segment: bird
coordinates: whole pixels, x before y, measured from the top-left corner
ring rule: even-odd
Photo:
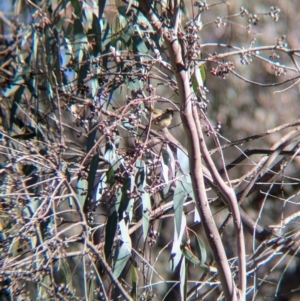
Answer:
[[[173,116],[175,110],[171,108],[167,108],[166,110],[163,110],[155,108],[147,107],[147,109],[151,111],[152,114],[151,129],[158,131],[163,130],[161,129],[167,128],[171,124]]]
[[[176,138],[171,134],[167,128],[171,124],[174,112],[177,111],[172,108],[168,108],[164,110],[159,109],[145,105],[146,109],[150,111],[152,115],[151,129],[158,131],[162,131],[164,136],[175,146],[179,147],[184,153],[188,154],[187,150],[178,142]],[[211,185],[213,185],[213,181],[212,176],[210,172],[206,166],[202,164],[203,173],[205,178],[210,184]]]

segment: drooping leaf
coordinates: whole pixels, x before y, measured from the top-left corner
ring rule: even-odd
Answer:
[[[24,88],[23,86],[22,88],[22,84],[25,82],[23,77],[20,77],[13,80],[13,84],[9,86],[9,87],[4,90],[3,95],[3,96],[7,98],[14,94],[17,95],[16,91],[18,91],[20,96],[23,94]],[[14,97],[16,98],[16,96]]]
[[[187,175],[181,178],[181,183],[185,190],[193,200],[195,205],[194,222],[196,223],[201,222],[201,219],[199,213],[197,204],[196,204],[193,190],[191,182],[190,175]]]
[[[114,172],[118,167],[118,157],[116,153],[116,148],[114,144],[109,142],[109,143],[106,144],[106,148],[104,156],[104,158],[109,164],[113,170]]]
[[[186,218],[184,213],[182,211],[181,226],[180,232],[177,232],[175,221],[174,219],[174,223],[175,224],[174,231],[174,235],[172,248],[171,253],[171,258],[170,262],[171,270],[174,271],[180,262],[181,259],[183,255],[182,256],[181,245],[183,236],[186,226]]]
[[[189,159],[186,153],[184,152],[179,148],[177,148],[177,159],[179,163],[181,169],[184,175],[185,174],[189,174],[190,172]]]
[[[97,127],[97,123],[94,123],[90,122],[89,127],[89,132],[86,144],[86,153],[89,153],[92,148],[94,147],[95,143],[96,136],[96,132],[95,128]]]
[[[114,275],[117,279],[118,278],[122,272],[129,259],[131,254],[131,241],[128,230],[128,223],[127,225],[124,219],[122,219],[119,223],[120,232],[121,238],[121,247],[119,248],[115,257],[114,271]]]
[[[110,183],[107,180],[106,174],[103,174],[100,179],[96,189],[95,188],[95,192],[94,197],[95,201],[100,201],[104,192],[107,187],[107,182]]]
[[[82,24],[85,31],[86,33],[92,27],[93,17],[93,15],[97,15],[98,17],[98,8],[96,2],[93,0],[82,0]]]
[[[151,205],[150,195],[149,193],[145,191],[146,179],[147,171],[147,167],[144,161],[139,159],[138,159],[136,163],[136,170],[137,168],[136,177],[136,184],[141,194],[143,213],[142,221],[143,225],[143,233],[144,239],[146,239],[149,228],[150,217]]]
[[[204,245],[200,238],[196,235],[195,236],[195,246],[197,251],[198,257],[203,264],[206,261],[207,257],[207,253]]]
[[[133,221],[132,220],[133,215],[133,211],[134,199],[132,198],[130,198],[126,209],[126,217],[127,217],[129,222]]]
[[[187,192],[184,190],[182,185],[180,181],[177,181],[176,184],[176,188],[174,192],[173,203],[174,212],[175,218],[175,225],[177,233],[180,233],[181,231],[182,225],[182,221],[183,205],[185,201],[187,196]]]
[[[92,158],[91,162],[89,166],[89,171],[87,180],[88,182],[88,196],[91,200],[93,192],[95,184],[95,178],[96,178],[99,161],[99,155],[97,154],[95,154]]]
[[[102,0],[98,2],[99,8],[99,19],[101,20],[103,15],[105,6],[106,4],[106,0]]]
[[[168,154],[168,163],[169,169],[170,169],[172,173],[172,178],[175,174],[175,159],[173,153],[170,148],[168,144],[166,147],[166,151]]]
[[[139,158],[136,162],[136,179],[135,181],[137,185],[139,191],[144,191],[144,188],[146,176],[146,165],[144,161],[140,159]]]
[[[130,203],[130,194],[133,190],[134,186],[134,180],[131,176],[124,179],[123,180],[123,185],[121,190],[122,192],[122,194],[118,210],[119,216],[120,219],[124,218],[124,212],[127,212],[129,201]]]
[[[133,301],[137,301],[137,292],[138,284],[138,280],[137,265],[134,260],[134,262],[131,266],[131,273],[132,285],[131,296],[133,300]]]
[[[144,192],[142,195],[143,214],[142,220],[143,226],[143,235],[145,240],[146,240],[149,228],[150,219],[151,205],[150,195],[148,192]]]
[[[106,260],[108,260],[110,253],[111,255],[114,239],[116,232],[118,222],[118,218],[117,213],[115,210],[108,218],[105,230],[105,242],[104,251]]]
[[[127,263],[130,257],[130,252],[127,245],[123,243],[120,248],[118,248],[116,255],[115,263],[114,268],[114,272],[113,272],[115,277],[118,278],[121,274]]]
[[[187,288],[187,272],[186,261],[184,257],[183,257],[181,261],[180,268],[179,278],[180,280],[180,296],[182,301],[184,301],[186,300]]]
[[[165,183],[168,183],[169,181],[168,173],[169,173],[168,165],[166,165],[164,161],[162,155],[160,158],[162,170],[162,175]]]
[[[84,206],[87,195],[88,187],[88,181],[85,179],[80,178],[77,183],[76,189],[77,195],[78,200],[81,207],[81,210]]]
[[[196,266],[202,267],[200,268],[203,269],[205,273],[209,273],[210,270],[208,265],[205,264],[200,261],[192,252],[187,246],[184,246],[180,249],[182,249],[182,252],[186,259],[190,261],[190,262]]]

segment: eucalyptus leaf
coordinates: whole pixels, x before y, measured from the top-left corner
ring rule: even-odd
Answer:
[[[180,262],[182,255],[181,245],[183,236],[186,226],[186,218],[184,213],[182,212],[180,232],[177,232],[175,221],[174,219],[174,223],[175,224],[174,231],[174,235],[172,248],[171,253],[171,258],[170,262],[171,270],[174,271]]]
[[[164,180],[165,183],[168,183],[169,182],[169,178],[168,174],[169,172],[168,165],[166,165],[162,156],[160,158],[162,170],[162,176]]]
[[[177,148],[177,159],[179,163],[181,169],[184,175],[185,174],[189,174],[190,172],[189,158],[188,157],[186,153],[184,152],[179,148]]]
[[[182,301],[184,301],[186,300],[187,288],[187,271],[186,262],[185,258],[182,258],[180,265],[180,271],[179,275],[180,281],[180,296]]]
[[[175,225],[177,233],[181,233],[182,229],[182,221],[183,209],[183,205],[185,201],[187,196],[187,192],[184,189],[180,181],[177,181],[176,183],[176,187],[174,192],[173,203],[174,212],[175,218]]]
[[[207,253],[204,245],[200,238],[196,235],[195,236],[195,246],[197,251],[198,257],[203,264],[206,261],[207,257]]]
[[[143,232],[144,240],[146,240],[149,228],[150,219],[151,205],[150,195],[148,192],[144,192],[142,195],[143,214],[142,220],[143,228]]]
[[[131,197],[130,199],[130,194],[133,190],[134,186],[134,180],[131,176],[124,179],[123,180],[123,185],[121,191],[122,193],[119,206],[118,208],[119,216],[120,219],[124,218],[126,215],[124,217],[124,212],[128,212],[126,213],[130,212],[126,210],[130,209],[128,207],[129,202],[130,204]]]
[[[175,159],[173,153],[170,148],[168,144],[166,147],[166,151],[168,154],[168,163],[169,169],[170,169],[172,173],[172,178],[175,174]]]
[[[190,262],[196,266],[198,266],[202,269],[203,269],[205,273],[209,273],[210,270],[208,265],[205,264],[200,261],[192,252],[187,246],[183,246],[185,247],[182,247],[182,252],[186,259],[190,261]]]
[[[20,91],[24,91],[22,84],[24,84],[25,81],[23,77],[20,77],[14,80],[14,84],[10,85],[9,87],[4,90],[3,95],[5,98],[9,97],[15,93],[19,90]]]
[[[81,210],[84,206],[87,195],[88,187],[88,181],[85,179],[80,178],[77,183],[76,190],[77,194],[77,198],[81,207]]]
[[[106,260],[107,262],[110,255],[111,255],[113,243],[117,228],[118,220],[118,216],[116,211],[114,211],[108,218],[106,225],[105,232],[105,239],[104,252]]]
[[[114,271],[114,275],[117,279],[119,277],[123,270],[131,255],[131,241],[128,230],[128,225],[123,218],[119,223],[120,232],[122,244],[120,248],[119,248],[115,257]]]
[[[138,280],[139,279],[138,276],[137,269],[135,265],[133,263],[131,266],[131,275],[132,285],[131,296],[133,299],[133,301],[137,301],[137,296]]]
[[[113,272],[114,276],[117,278],[120,276],[128,261],[130,257],[130,253],[131,254],[126,244],[122,244],[120,248],[118,248],[116,255],[116,257]]]

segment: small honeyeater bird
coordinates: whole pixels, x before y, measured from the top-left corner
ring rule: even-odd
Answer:
[[[171,108],[167,108],[166,110],[156,109],[158,108],[145,107],[152,112],[152,117],[151,128],[157,131],[161,130],[168,127],[171,123],[172,122],[173,114],[175,110]]]
[[[173,114],[175,110],[171,108],[167,108],[166,110],[157,109],[146,105],[145,106],[148,110],[152,112],[152,117],[151,128],[157,131],[162,130],[164,134],[169,141],[175,145],[180,145],[180,143],[173,136],[168,130],[167,127],[170,126],[171,122],[172,122]],[[204,176],[212,183],[213,182],[212,177],[210,172],[206,166],[202,165],[203,171]],[[181,146],[181,150],[185,148]]]

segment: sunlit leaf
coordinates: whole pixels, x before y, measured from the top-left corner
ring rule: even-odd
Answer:
[[[168,183],[169,182],[169,178],[168,173],[169,175],[169,170],[168,165],[165,164],[163,157],[160,157],[161,164],[162,170],[162,176],[164,180],[165,183]]]
[[[86,33],[92,26],[93,18],[93,14],[98,15],[98,8],[94,0],[83,0],[82,3],[82,24],[85,31]]]
[[[128,225],[126,224],[124,219],[122,219],[119,223],[119,225],[121,236],[122,245],[121,246],[118,250],[116,255],[115,256],[114,275],[117,279],[118,278],[122,272],[131,255],[131,241],[128,230]]]
[[[144,239],[146,240],[149,228],[150,218],[151,208],[151,204],[150,195],[148,192],[144,192],[142,195],[143,214],[142,220],[143,226],[143,231]]]
[[[185,258],[182,258],[180,266],[180,271],[179,275],[180,283],[180,296],[182,301],[184,301],[186,300],[187,286],[187,271],[186,262]]]
[[[118,248],[118,249],[115,256],[116,257],[115,262],[114,268],[114,272],[113,272],[115,277],[118,278],[121,274],[127,263],[130,257],[130,250],[129,250],[127,245],[126,244],[122,244],[120,248]]]
[[[22,91],[23,94],[24,89],[22,89],[22,83],[23,85],[25,81],[24,80],[22,77],[18,77],[20,78],[14,80],[14,84],[13,84],[8,88],[5,89],[3,93],[4,98],[5,97],[8,97],[14,94],[17,90]]]
[[[81,210],[84,206],[87,194],[88,188],[88,181],[86,179],[82,179],[82,178],[78,180],[76,188],[77,196],[79,203],[81,207]]]
[[[174,228],[174,234],[173,243],[172,247],[171,254],[170,266],[172,271],[174,271],[180,262],[180,261],[182,257],[182,251],[180,245],[181,247],[182,240],[186,226],[186,218],[184,213],[182,212],[180,213],[182,214],[181,223],[180,232],[177,232],[175,221],[174,219],[174,223],[175,227]]]
[[[175,159],[173,153],[170,148],[168,144],[166,147],[166,150],[168,154],[168,165],[172,173],[172,176],[174,176],[175,172]]]
[[[189,159],[186,153],[184,152],[179,148],[177,148],[177,159],[179,163],[181,169],[184,174],[189,174],[190,172]]]
[[[187,192],[184,189],[180,181],[177,181],[176,184],[176,188],[174,192],[173,203],[175,219],[175,225],[177,233],[181,233],[182,229],[182,219],[183,209],[183,205],[185,201],[187,196]]]

